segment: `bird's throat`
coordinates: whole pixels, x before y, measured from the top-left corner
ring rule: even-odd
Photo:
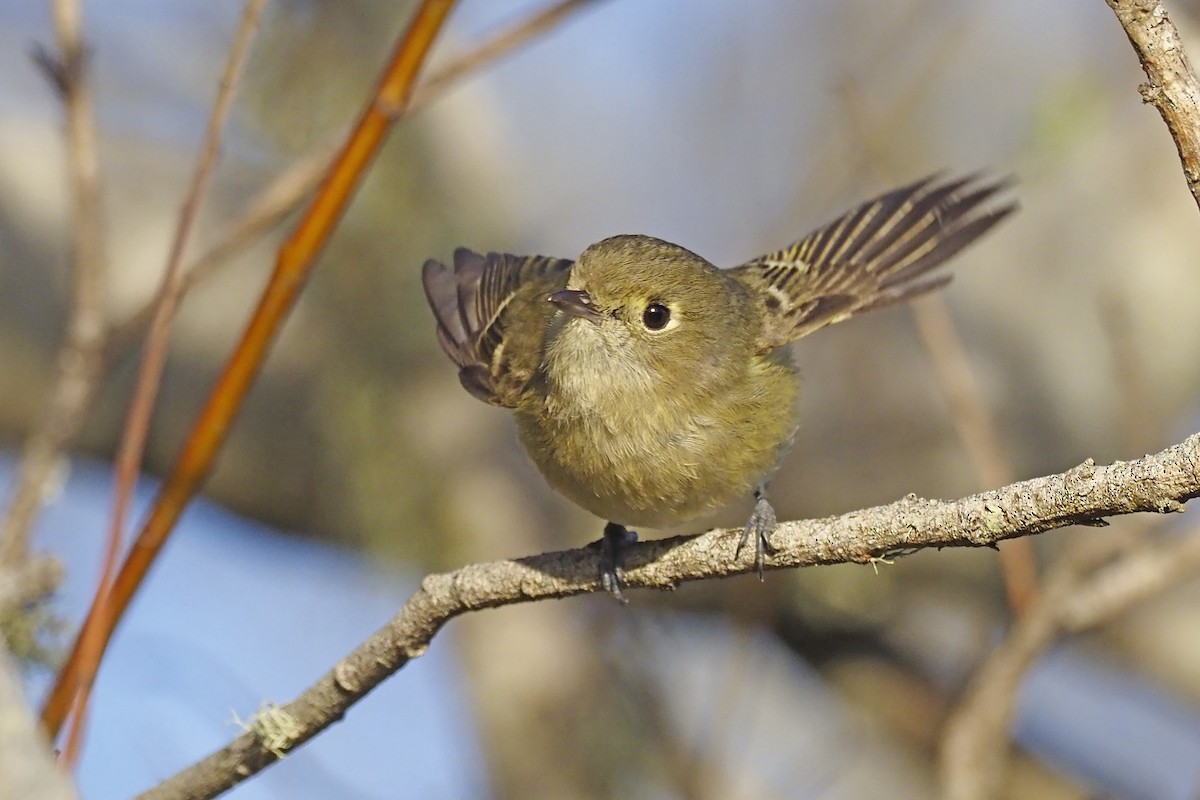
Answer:
[[[567,320],[551,341],[546,354],[546,374],[548,394],[564,411],[577,415],[599,414],[624,416],[632,403],[643,402],[656,386],[654,373],[633,350],[591,321],[576,318]]]

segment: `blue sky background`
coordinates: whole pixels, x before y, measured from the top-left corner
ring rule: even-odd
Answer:
[[[96,686],[79,784],[85,798],[131,797],[223,745],[240,732],[233,718],[248,719],[264,702],[285,703],[299,693],[395,614],[415,585],[412,577],[370,565],[364,557],[274,531],[199,500],[190,507],[115,637]],[[443,632],[435,646],[349,712],[343,721],[230,796],[247,799],[300,797],[386,798],[399,786],[427,798],[488,797],[476,736],[459,687],[452,633]],[[79,621],[88,606],[98,568],[112,480],[105,466],[81,460],[72,464],[65,486],[41,519],[36,546],[62,557],[70,578],[55,599],[54,610],[67,621]],[[0,460],[0,488],[11,481],[11,460]],[[145,481],[137,494],[141,509],[155,486]],[[30,682],[35,698],[43,690],[44,674]]]

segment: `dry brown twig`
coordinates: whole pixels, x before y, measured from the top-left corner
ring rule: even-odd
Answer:
[[[105,649],[117,625],[174,530],[178,520],[207,477],[236,416],[284,321],[288,318],[322,250],[340,220],[364,174],[395,121],[397,110],[403,108],[425,57],[454,4],[454,0],[422,0],[398,41],[358,120],[322,186],[288,239],[279,247],[274,268],[238,342],[183,443],[172,468],[151,503],[144,520],[107,590],[99,592],[88,611],[83,628],[42,705],[41,720],[49,736],[56,737],[74,702],[78,687],[89,682],[96,666],[91,654]]]
[[[88,617],[80,636],[88,668],[79,675],[73,711],[73,722],[64,752],[65,761],[73,766],[79,757],[88,701],[103,649],[103,641],[96,623],[105,616],[105,603],[121,552],[126,519],[140,469],[152,415],[168,352],[170,326],[183,295],[183,257],[218,160],[223,134],[266,0],[246,0],[238,29],[228,55],[193,176],[185,196],[155,304],[155,309],[117,454],[114,504],[109,524],[107,552],[97,595],[101,612]]]
[[[55,87],[63,93],[68,111],[69,142],[79,136],[84,145],[69,143],[68,150],[80,160],[72,175],[78,217],[76,259],[76,297],[89,299],[68,329],[78,334],[68,339],[59,358],[59,377],[45,416],[25,446],[18,476],[6,505],[4,521],[0,526],[0,568],[26,549],[29,533],[64,452],[80,429],[106,367],[122,357],[150,327],[158,295],[122,321],[107,327],[102,315],[103,246],[99,216],[99,184],[90,96],[81,68],[68,68],[67,52],[79,52],[81,66],[87,62],[76,13],[64,15],[70,24],[64,29],[79,47],[59,46],[65,54],[56,59],[40,54],[38,59]],[[181,295],[214,275],[223,265],[295,211],[318,186],[345,135],[339,134],[295,160],[249,203],[215,243],[185,268]],[[442,96],[458,82],[510,54],[598,0],[562,0],[504,30],[444,65],[417,89],[404,114],[411,114]],[[55,0],[56,7],[77,7],[77,0]]]
[[[27,559],[32,525],[54,483],[64,449],[79,431],[100,378],[105,322],[104,314],[105,250],[102,224],[101,189],[97,148],[97,132],[87,72],[87,50],[82,31],[82,18],[78,0],[53,0],[52,13],[59,51],[56,57],[41,51],[37,59],[61,97],[66,115],[65,137],[73,222],[70,310],[65,339],[57,357],[57,368],[46,411],[25,443],[15,483],[7,499],[5,515],[0,526],[0,571],[16,569]]]
[[[966,545],[967,542],[977,545],[999,541],[1009,536],[1022,535],[1029,533],[1034,533],[1064,524],[1070,524],[1057,519],[1053,522],[1041,521],[1027,528],[1003,529],[1003,525],[999,526],[1004,530],[996,531],[990,529],[997,527],[996,514],[1007,519],[1008,508],[993,500],[990,505],[985,505],[976,520],[976,528],[969,527],[958,529],[958,533],[966,534],[968,530],[974,530],[973,534],[967,534],[967,539],[963,541],[936,541],[932,540],[923,542],[917,537],[902,535],[897,540],[894,535],[880,534],[880,529],[870,529],[856,530],[856,536],[863,536],[859,541],[852,539],[847,540],[840,536],[835,540],[842,543],[842,551],[834,551],[835,560],[857,560],[865,558],[864,551],[846,551],[845,547],[847,541],[858,547],[870,547],[865,553],[876,553],[874,546],[882,546],[881,553],[886,553],[888,548],[883,546],[889,541],[905,541],[904,545],[891,545],[902,547]],[[433,576],[427,579],[426,589],[451,589],[451,595],[454,599],[451,612],[434,622],[432,627],[428,631],[423,643],[416,644],[412,650],[407,650],[403,655],[403,660],[420,654],[439,626],[451,616],[472,608],[468,601],[474,599],[478,600],[478,591],[469,591],[464,596],[460,590],[465,587],[479,590],[472,584],[464,583],[470,576],[481,577],[487,577],[488,572],[480,572],[488,567],[498,567],[519,566],[525,570],[532,569],[538,572],[540,561],[554,557],[562,557],[563,554],[548,554],[547,556],[528,560],[521,564],[507,563],[496,565],[483,565],[479,567],[469,567],[446,576]],[[695,571],[690,572],[685,570],[674,575],[669,570],[654,578],[659,573],[651,568],[659,565],[646,565],[637,570],[632,570],[630,574],[630,585],[663,585],[653,583],[654,579],[666,579],[668,584],[689,579],[697,579],[727,575],[733,571],[721,571],[705,561],[701,561],[700,566],[705,568],[697,572]],[[666,551],[659,553],[658,557],[650,554],[650,558],[668,559],[673,552],[689,553],[696,542],[719,538],[719,531],[715,531],[696,540],[671,540],[665,543],[655,542],[649,542],[639,548],[630,563],[641,563],[643,553],[648,547],[653,551],[666,547]],[[1194,497],[1195,489],[1188,489],[1189,494],[1173,497],[1168,493],[1164,493],[1160,500],[1164,500],[1164,504],[1156,509],[1152,500],[1147,500],[1148,505],[1139,509],[1127,509],[1123,506],[1106,506],[1098,513],[1111,513],[1126,512],[1134,510],[1169,510],[1170,503],[1166,503],[1166,500],[1182,501],[1188,497]],[[493,602],[487,602],[483,604],[502,604],[506,602],[515,602],[529,598],[524,591],[524,582],[529,582],[530,588],[540,584],[528,576],[528,572],[522,572],[517,577],[518,594],[510,600],[499,599]],[[569,583],[563,588],[561,584],[554,588],[558,594],[541,594],[537,596],[562,596],[566,594],[576,594],[580,591],[588,590],[590,582],[578,578],[577,585]],[[1184,455],[1184,461],[1190,460],[1190,470],[1192,470],[1193,480],[1196,473],[1195,437],[1180,446],[1187,451]],[[879,510],[870,510],[863,512],[858,512],[854,515],[848,515],[841,520],[846,523],[848,528],[854,528],[854,520],[866,517],[871,517],[871,513]],[[825,521],[815,521],[811,523],[794,523],[780,528],[780,540],[784,539],[784,530],[796,527],[805,529],[812,525],[817,525]],[[816,558],[814,554],[822,551],[820,546],[814,545],[810,542],[811,547],[805,551],[808,555],[791,566],[797,566],[805,562],[804,558]],[[581,557],[576,557],[575,562],[582,559],[582,563],[575,563],[576,567],[583,567],[584,571],[579,575],[588,575],[586,568],[593,565],[588,563],[589,557],[586,553]],[[1012,498],[1015,504],[1014,509],[1020,509],[1022,498],[1020,494],[1015,494]],[[373,684],[364,688],[358,688],[366,684],[359,684],[355,688],[359,696],[367,691]],[[786,564],[785,553],[781,553],[774,561],[780,564]],[[924,515],[917,515],[916,511],[910,509],[911,516],[907,519],[924,519]],[[992,492],[962,501],[964,504],[972,499],[988,497]],[[308,738],[309,733],[302,738],[297,737],[292,746]],[[979,535],[978,524],[982,524],[986,535]],[[906,506],[902,503],[884,507],[884,509],[892,509],[899,506]],[[813,564],[820,563],[826,563],[828,561],[810,560],[805,563]],[[816,527],[809,532],[816,535],[823,529]],[[396,627],[397,622],[402,621],[403,611],[391,627]],[[1189,173],[1189,186],[1195,187],[1195,182]],[[642,584],[638,579],[638,575],[650,582]],[[254,747],[253,740],[247,751],[252,751]],[[1119,4],[1115,2],[1109,2],[1116,8]],[[402,666],[402,661],[397,663],[395,668]],[[503,577],[503,568],[497,577]],[[1088,470],[1081,470],[1080,477]],[[992,534],[1001,534],[994,537],[988,539]],[[338,678],[335,680],[335,684],[343,678]],[[411,607],[415,600],[408,603]],[[713,567],[713,571],[708,571],[709,567]],[[1183,155],[1183,149],[1181,144],[1181,155]],[[962,505],[960,504],[942,504],[946,505]],[[173,796],[171,795],[153,795],[157,796]],[[704,553],[703,549],[696,553]],[[907,533],[914,533],[912,529]],[[552,565],[553,561],[546,563]],[[1158,454],[1163,457],[1163,452]],[[1165,118],[1167,112],[1163,112]],[[288,709],[293,708],[289,704]],[[695,567],[696,563],[690,566]],[[918,500],[916,505],[920,505]],[[900,518],[905,518],[901,514]]]
[[[298,158],[276,176],[246,207],[217,242],[193,262],[184,272],[182,293],[212,277],[233,257],[258,239],[300,206],[320,184],[346,135],[343,131]],[[449,61],[420,84],[400,116],[409,116],[440,98],[460,81],[491,65],[570,18],[573,14],[598,0],[562,0],[499,32],[465,53]],[[118,359],[148,328],[153,314],[154,298],[113,328],[105,352],[106,364]]]
[[[945,300],[941,295],[932,293],[908,306],[948,407],[955,429],[983,487],[1004,485],[1014,480],[1015,475],[1003,446],[991,409],[980,386]],[[890,131],[894,126],[888,122],[915,107],[922,92],[934,83],[934,77],[944,73],[947,63],[966,38],[946,37],[942,48],[932,53],[920,77],[882,116],[883,120],[868,120],[853,81],[847,81],[841,89],[854,129],[861,141],[861,151],[876,163],[884,162],[886,149],[880,145],[876,131]],[[1000,567],[1008,605],[1014,615],[1021,615],[1037,595],[1037,562],[1032,546],[1027,540],[1019,539],[1000,546]]]
[[[45,589],[46,581],[61,575],[54,561],[17,562],[27,548],[28,535],[62,454],[79,429],[100,380],[103,366],[114,352],[103,321],[103,288],[95,135],[90,105],[82,79],[84,59],[79,8],[72,0],[60,0],[54,5],[63,54],[59,60],[42,54],[39,60],[67,105],[77,214],[76,293],[71,329],[61,361],[60,386],[40,431],[31,438],[5,526],[17,534],[0,538],[0,557],[10,556],[13,563],[0,578],[0,599],[24,602],[25,592]],[[263,0],[247,0],[237,44],[233,47],[197,169],[179,220],[161,290],[131,321],[114,330],[119,341],[131,343],[133,331],[152,328],[120,455],[118,500],[113,514],[110,559],[118,544],[131,484],[144,444],[151,409],[164,362],[169,322],[186,289],[208,274],[213,266],[239,250],[296,207],[327,172],[330,148],[300,160],[256,200],[223,241],[205,253],[185,275],[181,261],[219,149],[219,133],[227,116],[233,87],[244,62],[245,46],[262,10]],[[405,111],[431,99],[459,78],[501,56],[548,29],[593,0],[566,0],[542,11],[449,66]],[[68,757],[77,750],[74,735],[67,749]],[[80,689],[85,697],[89,680],[82,679]]]
[[[1165,534],[1152,544],[1132,530],[1127,537],[1099,542],[1092,541],[1062,557],[1048,575],[1044,592],[980,666],[947,722],[938,761],[944,797],[948,800],[983,800],[1000,795],[1009,759],[1009,740],[1017,693],[1025,674],[1061,636],[1084,632],[1109,622],[1138,604],[1167,590],[1200,571],[1200,528],[1183,535]],[[1125,547],[1132,540],[1137,548]]]
[[[244,54],[239,47],[234,47],[214,113],[192,190],[181,213],[179,232],[175,237],[162,290],[155,299],[154,325],[145,362],[146,366],[131,407],[131,419],[126,428],[128,438],[122,446],[119,468],[121,490],[114,514],[113,531],[120,531],[132,476],[136,469],[162,364],[168,322],[186,288],[203,274],[195,271],[188,280],[181,268],[186,239],[218,149],[214,132],[220,130],[230,90]],[[211,264],[245,244],[290,210],[311,188],[310,182],[328,173],[328,159],[322,155],[301,161],[298,167],[272,186],[251,209],[251,215],[234,228],[233,236],[205,254],[202,264]],[[585,4],[580,0],[555,5],[487,46],[486,53],[472,55],[467,65],[457,62],[449,77],[439,81],[438,87],[503,54],[564,18],[568,12]],[[60,700],[79,690],[79,699],[84,697],[95,669],[88,666],[103,647],[103,637],[94,636],[94,625],[88,624],[69,663],[74,668],[55,690]],[[89,621],[107,619],[113,602],[106,601],[104,590],[89,616]],[[244,20],[257,19],[262,0],[248,0]],[[394,121],[401,106],[378,110]],[[138,315],[135,325],[152,324],[148,311]],[[110,554],[115,551],[120,536],[110,535]],[[64,82],[56,69],[53,74],[60,84]],[[425,6],[446,8],[450,5],[442,3]],[[244,22],[242,33],[254,27]],[[289,255],[300,254],[300,249],[293,248]],[[376,113],[371,123],[384,118]],[[402,108],[413,108],[406,100]],[[77,750],[70,744],[68,754]],[[128,597],[127,587],[120,596]],[[53,707],[62,710],[61,701]],[[112,630],[111,622],[102,623]],[[427,99],[435,92],[426,92]]]
[[[1064,473],[1018,483],[954,501],[922,500],[911,496],[895,503],[825,519],[781,523],[772,539],[777,551],[767,560],[771,570],[868,560],[930,547],[993,546],[1005,540],[1077,524],[1092,524],[1107,516],[1140,512],[1175,512],[1189,499],[1200,495],[1200,438],[1199,434],[1159,453],[1138,460],[1097,467],[1088,462]],[[246,734],[141,796],[146,800],[211,797],[264,768],[335,721],[378,684],[424,652],[440,628],[452,618],[470,611],[544,599],[567,597],[598,590],[599,552],[592,547],[471,566],[429,576],[393,619],[293,701],[277,709],[288,722],[289,740],[268,747],[253,731]],[[627,586],[664,589],[686,582],[754,572],[753,553],[735,561],[733,554],[741,531],[717,530],[700,535],[642,542],[629,550]]]
[[[1152,543],[1132,531],[1127,537],[1096,546],[1083,546],[1063,558],[1047,580],[1045,593],[985,660],[947,723],[939,760],[943,796],[952,800],[983,800],[997,795],[1004,779],[1008,757],[1008,739],[1017,690],[1026,672],[1058,638],[1102,625],[1134,605],[1171,587],[1200,570],[1200,529],[1183,536],[1164,535]],[[1177,147],[1189,189],[1200,206],[1200,90],[1181,41],[1161,2],[1150,0],[1107,0],[1128,36],[1150,81],[1139,88],[1144,100],[1158,108]],[[1144,406],[1148,400],[1140,395],[1127,401]],[[1128,353],[1116,352],[1117,361],[1128,360]],[[1120,549],[1126,550],[1120,559],[1108,558]],[[1136,549],[1124,547],[1130,540],[1137,543]]]

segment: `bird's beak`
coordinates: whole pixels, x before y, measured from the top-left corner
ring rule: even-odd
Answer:
[[[598,322],[602,315],[595,307],[590,296],[586,291],[578,290],[561,290],[550,294],[545,298],[567,314],[583,318],[593,322]]]

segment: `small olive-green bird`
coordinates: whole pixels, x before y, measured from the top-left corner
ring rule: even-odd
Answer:
[[[627,526],[662,527],[689,520],[753,492],[756,502],[736,550],[754,538],[760,579],[776,516],[765,495],[766,483],[791,444],[798,424],[798,376],[786,345],[825,326],[932,291],[950,279],[930,272],[1013,212],[1016,204],[992,204],[1003,185],[972,176],[944,182],[932,176],[866,202],[784,249],[723,270],[683,247],[644,235],[617,235],[590,246],[575,260],[456,250],[452,270],[433,259],[424,264],[422,279],[442,348],[458,367],[461,384],[477,399],[515,411],[521,442],[552,487],[607,522],[602,543],[602,585],[620,598],[622,551],[637,536]]]

